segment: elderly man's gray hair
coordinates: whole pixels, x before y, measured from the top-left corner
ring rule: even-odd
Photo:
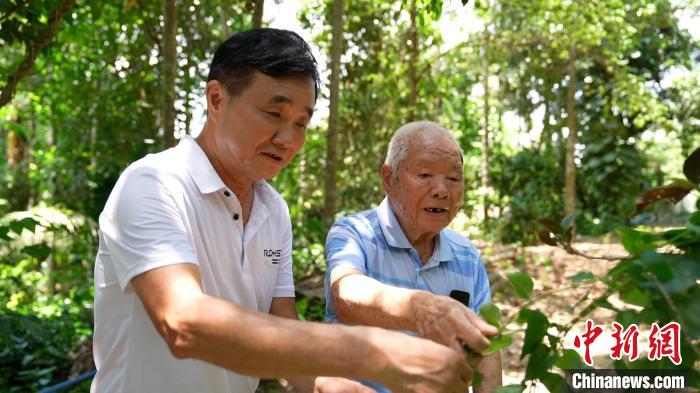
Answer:
[[[425,134],[441,135],[446,137],[453,141],[460,154],[463,161],[463,154],[459,145],[452,133],[433,121],[419,121],[408,123],[400,127],[393,136],[390,142],[384,164],[390,167],[393,174],[397,174],[400,164],[404,160],[412,139]]]

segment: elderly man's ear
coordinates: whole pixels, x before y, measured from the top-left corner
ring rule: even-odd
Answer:
[[[383,186],[386,194],[389,190],[391,186],[392,176],[392,171],[389,165],[385,164],[382,164],[380,170]]]

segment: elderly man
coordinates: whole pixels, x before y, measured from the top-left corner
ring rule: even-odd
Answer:
[[[340,220],[330,228],[326,243],[327,270],[326,281],[326,320],[369,325],[392,329],[408,330],[458,350],[465,344],[479,353],[489,345],[486,336],[497,334],[496,329],[482,321],[476,313],[482,305],[490,301],[490,289],[487,274],[476,248],[462,235],[446,228],[461,207],[464,190],[462,153],[452,135],[438,124],[423,121],[406,124],[397,131],[391,141],[381,175],[386,197],[378,207]],[[483,358],[477,369],[486,377],[478,390],[488,392],[501,385],[500,355],[496,353]],[[469,293],[469,308],[448,296],[453,289]],[[383,391],[382,387],[369,381],[368,385]]]
[[[367,388],[353,381],[321,377],[314,382],[313,376],[348,376],[378,380],[398,390],[408,392],[463,391],[469,373],[465,362],[454,350],[434,342],[376,328],[337,326],[296,321],[291,253],[292,241],[291,225],[286,202],[264,179],[274,177],[291,161],[303,145],[316,100],[319,81],[315,60],[304,40],[293,32],[273,29],[258,29],[234,35],[217,48],[206,87],[207,119],[199,138],[184,137],[176,147],[144,158],[130,165],[119,178],[100,217],[100,242],[95,267],[95,318],[94,351],[97,370],[91,392],[254,393],[260,376],[288,378],[303,391],[367,392]]]

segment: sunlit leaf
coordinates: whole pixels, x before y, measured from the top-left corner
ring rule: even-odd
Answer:
[[[480,308],[479,311],[480,316],[488,323],[500,329],[502,327],[501,318],[501,313],[498,307],[492,303],[487,303]]]
[[[513,287],[517,295],[521,298],[525,299],[529,299],[531,293],[534,285],[532,279],[526,274],[522,272],[517,271],[515,272],[511,272],[506,275],[509,281]]]
[[[562,354],[556,362],[555,365],[562,369],[576,369],[581,368],[582,363],[581,358],[577,351],[570,349],[564,349]]]
[[[513,342],[511,335],[502,334],[497,336],[490,339],[490,343],[486,350],[482,354],[488,354],[499,351],[499,350],[508,346]]]

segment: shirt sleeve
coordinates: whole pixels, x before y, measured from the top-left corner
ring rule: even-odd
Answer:
[[[143,167],[126,171],[115,187],[99,220],[100,230],[120,287],[125,292],[130,290],[130,280],[140,274],[159,267],[182,263],[198,264],[192,243],[188,237],[182,214],[171,192],[160,179],[156,169]]]
[[[478,314],[480,309],[484,304],[491,302],[491,290],[487,272],[482,259],[478,252],[474,250],[477,259],[474,283],[475,292],[473,308]]]
[[[284,240],[282,252],[280,259],[280,263],[277,275],[273,297],[295,297],[295,290],[293,278],[292,261],[293,237],[291,223],[288,210],[285,204],[284,213],[285,217],[284,236]]]
[[[326,274],[326,281],[330,282],[331,278],[336,275],[351,270],[358,270],[366,274],[367,273],[366,260],[366,255],[361,240],[357,231],[353,228],[350,220],[345,219],[338,222],[331,227],[327,236],[325,249],[327,269]]]

